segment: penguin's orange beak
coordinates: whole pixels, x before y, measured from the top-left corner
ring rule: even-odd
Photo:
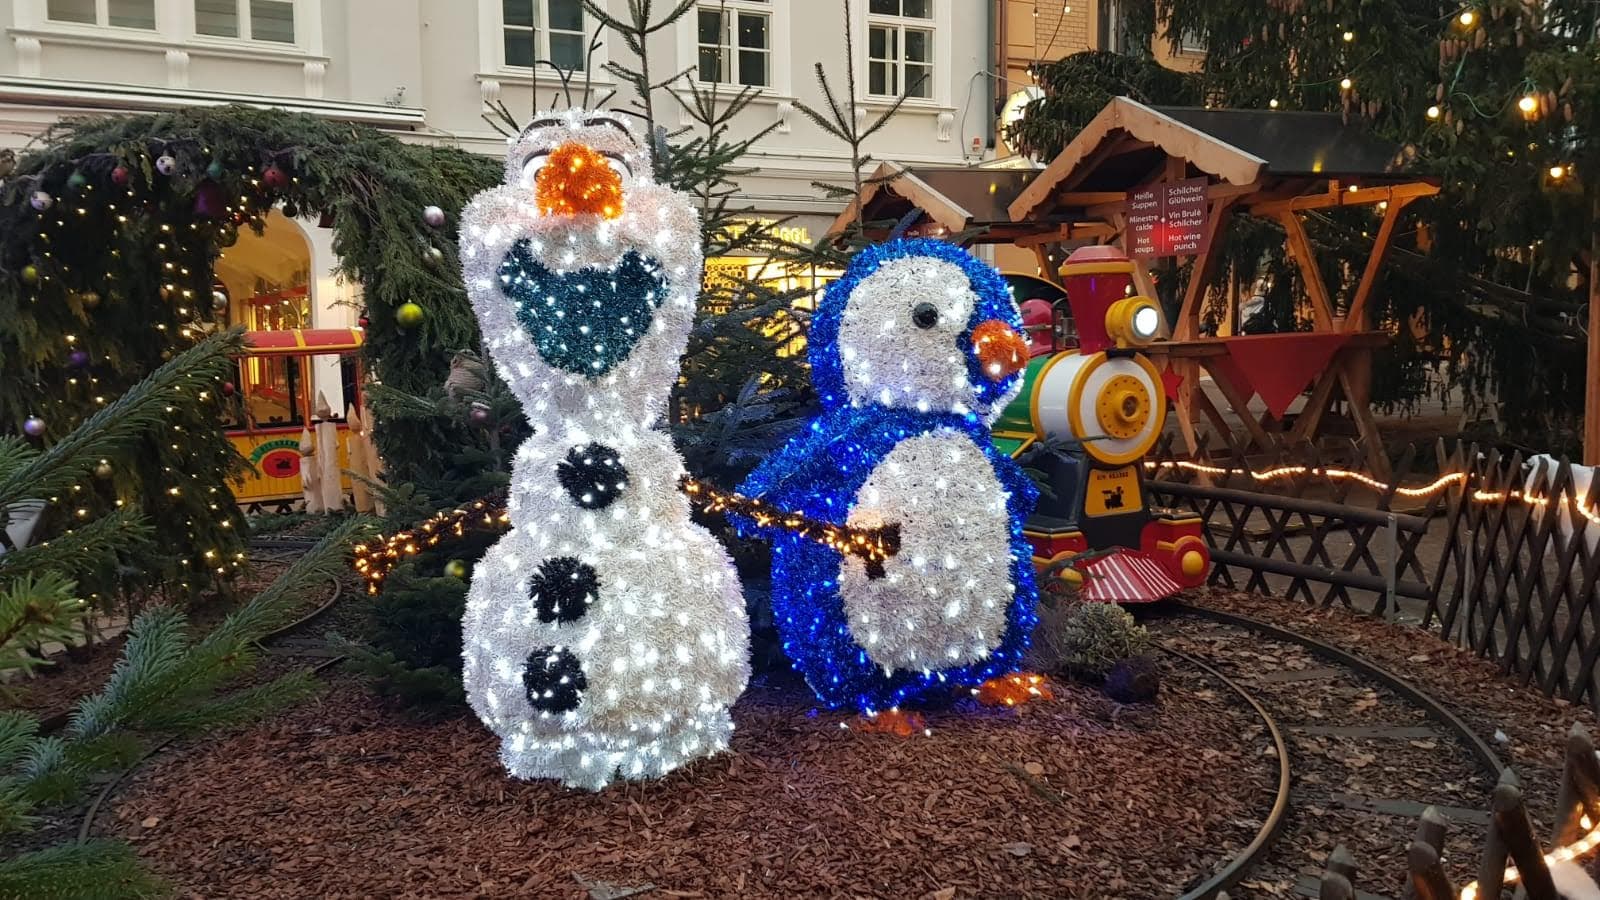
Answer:
[[[1029,349],[1026,340],[1006,322],[996,319],[983,321],[974,328],[972,335],[973,351],[980,363],[980,367],[985,377],[994,382],[999,382],[1024,368],[1029,358]]]
[[[621,177],[611,166],[604,155],[585,145],[571,142],[561,145],[551,152],[534,180],[538,208],[543,215],[569,216],[587,214],[613,220],[622,214],[623,196]]]

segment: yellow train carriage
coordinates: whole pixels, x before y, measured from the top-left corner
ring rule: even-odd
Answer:
[[[309,428],[315,437],[318,422],[335,423],[340,472],[347,470],[350,432],[344,411],[361,407],[361,369],[359,355],[363,335],[360,329],[298,329],[275,331],[255,331],[246,333],[247,351],[237,359],[237,376],[226,392],[229,396],[225,424],[228,439],[253,468],[235,487],[236,500],[250,512],[265,510],[287,511],[303,498],[300,445],[303,432]],[[352,487],[348,475],[343,475],[341,486],[346,492]]]

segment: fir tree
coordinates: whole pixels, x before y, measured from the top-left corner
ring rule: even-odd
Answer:
[[[346,547],[363,522],[347,521],[270,585],[201,637],[193,636],[183,610],[167,604],[146,610],[131,623],[121,660],[103,689],[79,702],[62,734],[43,735],[37,718],[17,711],[0,713],[0,833],[27,831],[38,823],[37,813],[71,799],[91,775],[132,761],[154,735],[188,733],[249,719],[307,694],[314,688],[307,673],[297,673],[225,694],[222,689],[252,669],[259,655],[258,641],[301,612],[307,592],[342,570]],[[181,388],[192,392],[229,371],[241,341],[238,333],[225,331],[182,353],[42,452],[15,438],[0,438],[0,508],[39,492],[62,491],[122,448],[137,446],[151,432],[169,428],[171,397]],[[130,508],[61,533],[45,544],[13,549],[0,556],[0,670],[30,668],[39,662],[29,650],[46,641],[71,639],[84,606],[75,589],[75,575],[128,556],[149,540],[151,528]],[[132,851],[120,844],[97,842],[53,847],[0,860],[0,896],[55,897],[130,897],[156,894],[160,887],[142,872]]]
[[[1409,206],[1406,214],[1423,227],[1399,236],[1370,311],[1373,325],[1397,334],[1390,356],[1378,366],[1374,397],[1401,403],[1416,399],[1426,387],[1423,366],[1440,359],[1473,405],[1516,396],[1499,410],[1515,439],[1558,451],[1573,438],[1583,395],[1583,336],[1577,324],[1587,299],[1595,242],[1600,150],[1592,139],[1600,112],[1600,47],[1593,4],[1576,0],[1530,3],[1508,0],[1452,5],[1410,0],[1388,3],[1289,0],[1243,5],[1222,0],[1133,0],[1122,5],[1132,32],[1199,35],[1209,49],[1198,83],[1201,98],[1218,107],[1334,111],[1402,145],[1413,170],[1441,178],[1441,196]],[[1194,101],[1147,63],[1106,55],[1081,55],[1042,67],[1040,78],[1048,97],[1031,105],[1013,134],[1021,146],[1040,159],[1052,156],[1107,94],[1145,95],[1149,102],[1183,105]],[[1266,297],[1277,328],[1295,328],[1292,266],[1284,261],[1282,232],[1273,224],[1243,221],[1234,228],[1216,286],[1260,276],[1274,288]],[[1337,298],[1345,298],[1371,249],[1377,222],[1372,211],[1329,211],[1305,219]],[[1427,333],[1415,340],[1409,324],[1420,312]]]

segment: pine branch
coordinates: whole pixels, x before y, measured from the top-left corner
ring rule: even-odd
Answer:
[[[84,606],[74,593],[74,582],[62,573],[46,572],[38,575],[26,575],[12,579],[0,588],[0,675],[10,672],[29,673],[48,662],[27,651],[47,642],[69,641],[77,634],[79,621]]]
[[[126,844],[110,841],[91,841],[79,844],[63,844],[0,862],[0,897],[23,897],[40,900],[131,900],[138,898],[165,896],[166,887],[144,870],[136,853]]]
[[[0,554],[0,578],[13,578],[33,573],[53,571],[75,576],[110,568],[118,563],[119,555],[136,552],[149,544],[154,531],[139,510],[131,506],[123,506],[105,516],[55,536],[48,541]]]
[[[194,380],[206,385],[224,380],[231,368],[231,356],[243,350],[242,330],[235,328],[208,338],[170,360],[116,401],[102,408],[56,444],[30,459],[0,481],[0,507],[24,500],[42,498],[65,492],[73,483],[87,475],[101,458],[110,456],[165,423],[165,409],[175,402],[188,402],[192,395],[183,392]]]

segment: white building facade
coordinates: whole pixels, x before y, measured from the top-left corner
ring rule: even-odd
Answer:
[[[488,104],[497,101],[525,120],[535,108],[561,104],[561,78],[544,60],[579,70],[572,80],[589,82],[595,100],[616,90],[608,105],[625,110],[634,98],[603,66],[632,55],[575,0],[3,0],[0,11],[0,147],[20,150],[61,117],[106,112],[132,112],[236,102],[307,112],[379,127],[405,140],[443,143],[498,157],[505,140],[483,117]],[[652,36],[652,74],[683,71],[702,82],[755,87],[761,94],[737,125],[749,135],[775,124],[748,160],[758,171],[741,179],[741,194],[758,218],[794,217],[791,238],[818,238],[841,203],[823,199],[813,182],[849,183],[847,149],[807,119],[796,104],[826,108],[814,69],[819,62],[837,91],[843,91],[847,67],[847,26],[858,88],[857,119],[868,122],[903,90],[911,95],[897,118],[869,141],[872,156],[912,164],[978,162],[992,118],[985,74],[994,48],[988,0],[851,0],[847,17],[844,0],[704,0],[673,26]],[[348,291],[333,282],[328,232],[300,222],[313,259],[303,281],[312,297],[309,326],[346,325],[354,314],[333,302]],[[657,118],[670,129],[693,124],[675,101],[661,93],[656,96]],[[611,15],[626,17],[628,0],[604,0]]]

